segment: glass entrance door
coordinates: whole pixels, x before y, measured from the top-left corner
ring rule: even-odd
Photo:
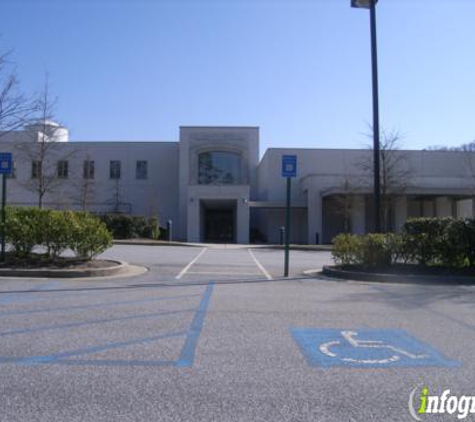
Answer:
[[[234,209],[205,209],[204,236],[205,242],[216,243],[235,243],[234,222]]]

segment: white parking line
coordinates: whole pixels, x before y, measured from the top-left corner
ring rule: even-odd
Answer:
[[[211,272],[213,271],[208,272],[188,271],[188,274],[195,274],[214,275],[231,275],[235,276],[248,275],[253,275],[255,276],[260,274],[258,273],[231,272]]]
[[[273,279],[272,277],[267,271],[261,263],[259,262],[254,254],[251,249],[248,249],[248,251],[254,261],[258,267],[268,280],[272,280]]]
[[[207,250],[206,246],[205,248],[203,248],[197,256],[190,261],[186,267],[175,277],[178,280],[182,278],[187,272],[198,260],[205,252]]]

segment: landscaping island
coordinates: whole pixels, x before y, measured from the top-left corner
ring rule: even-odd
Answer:
[[[112,236],[104,223],[94,216],[86,212],[61,211],[32,208],[8,207],[6,215],[6,240],[10,250],[6,253],[4,262],[0,262],[0,276],[37,277],[96,277],[116,275],[129,272],[129,265],[121,261],[100,259],[94,258],[112,245]]]
[[[432,270],[410,266],[410,268],[387,268],[383,269],[359,267],[324,266],[321,272],[325,276],[338,279],[374,282],[407,283],[448,284],[455,285],[459,284],[466,285],[475,285],[475,273],[471,272],[460,272],[442,269]]]
[[[360,235],[340,234],[334,238],[333,257],[337,265],[332,267],[324,267],[323,274],[332,277],[355,280],[400,282],[413,281],[450,284],[475,284],[475,219],[437,218],[415,218],[407,221],[404,225],[401,233],[393,233]]]
[[[12,261],[7,258],[6,262],[0,265],[0,277],[25,277],[72,278],[95,277],[103,277],[129,273],[129,265],[124,262],[116,260],[106,260],[96,259],[88,261],[80,260],[73,258],[62,258],[54,263],[47,263],[40,261],[27,263]]]

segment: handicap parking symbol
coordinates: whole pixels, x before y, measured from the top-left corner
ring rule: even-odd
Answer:
[[[459,362],[447,359],[436,349],[408,335],[404,330],[394,329],[327,329],[293,328],[291,332],[294,339],[309,365],[325,368],[336,366],[363,368],[379,368],[402,367],[432,366],[455,367],[460,366]]]

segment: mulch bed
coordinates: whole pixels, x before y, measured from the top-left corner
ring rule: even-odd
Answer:
[[[34,254],[26,259],[20,259],[11,254],[7,253],[5,262],[0,263],[0,269],[46,269],[44,270],[53,269],[89,269],[115,267],[118,264],[116,262],[107,260],[96,259],[87,261],[72,257],[60,257],[53,262],[47,259],[46,255]]]
[[[461,268],[457,269],[440,266],[422,266],[411,264],[399,264],[386,267],[378,267],[348,266],[336,266],[335,269],[339,269],[345,271],[359,272],[363,273],[378,274],[409,275],[434,276],[454,276],[475,277],[475,268]]]

